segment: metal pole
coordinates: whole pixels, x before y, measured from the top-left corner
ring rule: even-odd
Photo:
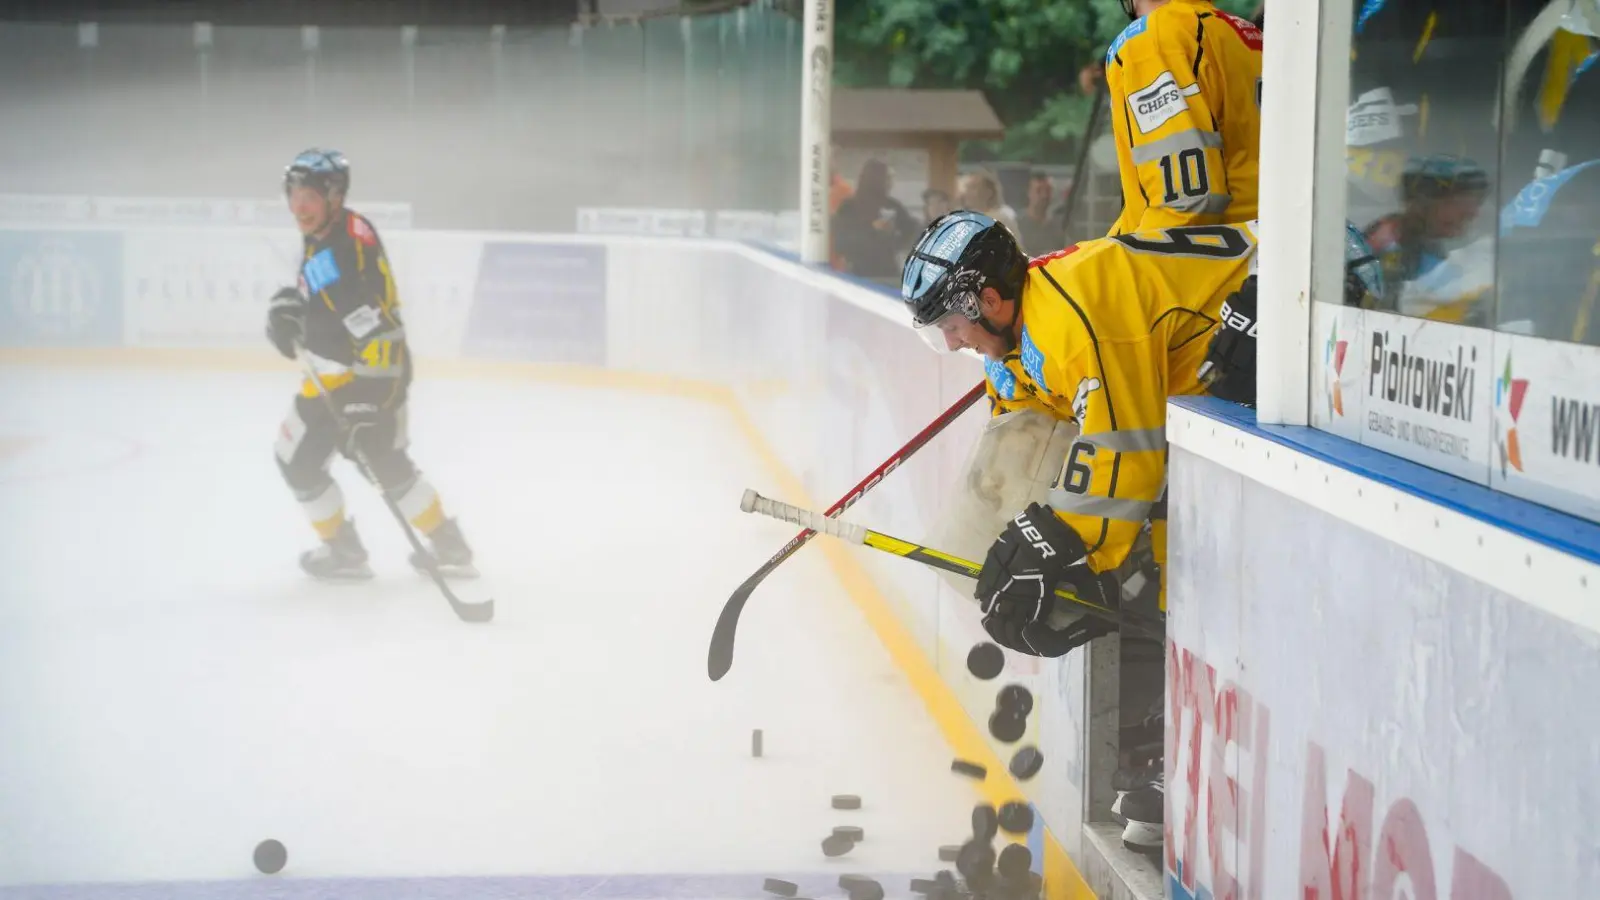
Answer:
[[[800,256],[803,263],[824,265],[829,259],[830,216],[829,203],[831,129],[830,125],[833,46],[834,0],[805,0],[802,53],[800,213],[801,221]]]

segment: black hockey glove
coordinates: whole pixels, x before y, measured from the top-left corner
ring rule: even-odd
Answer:
[[[363,444],[370,439],[365,434],[379,423],[382,411],[380,406],[367,399],[348,398],[341,401],[336,392],[333,397],[340,416],[347,429],[342,451],[353,459],[358,449],[369,454],[373,449]]]
[[[307,300],[296,287],[283,287],[270,300],[266,333],[268,338],[281,355],[291,360],[296,358],[296,345],[304,341]]]
[[[1048,621],[1058,602],[1053,593],[1065,586],[1085,600],[1115,609],[1118,597],[1114,578],[1094,573],[1086,563],[1087,550],[1080,537],[1058,519],[1049,507],[1034,503],[1013,519],[988,551],[975,593],[983,614],[982,624],[989,635],[1001,646],[1032,656],[1057,657],[1115,629],[1112,625],[1087,614],[1079,616],[1068,626],[1057,628]]]
[[[1200,380],[1211,395],[1253,408],[1256,399],[1257,309],[1256,276],[1252,275],[1224,301],[1220,326],[1212,339],[1199,373]]]

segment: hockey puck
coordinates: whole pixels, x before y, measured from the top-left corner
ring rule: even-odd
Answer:
[[[767,878],[763,884],[763,890],[771,894],[788,898],[794,898],[798,892],[798,886],[793,883],[779,879]]]
[[[971,823],[973,836],[975,840],[986,843],[992,840],[998,829],[998,816],[994,807],[988,804],[979,804],[973,808],[971,815]]]
[[[999,708],[992,713],[989,719],[989,731],[998,740],[1004,743],[1013,743],[1021,739],[1026,730],[1026,717],[1004,708]]]
[[[1031,806],[1021,801],[1012,801],[1001,806],[998,812],[998,826],[1010,834],[1026,834],[1031,830],[1034,820],[1034,814]]]
[[[1024,718],[1031,713],[1033,706],[1033,697],[1026,687],[1016,684],[1010,684],[1001,689],[997,696],[997,707],[1010,711]]]
[[[1034,746],[1025,746],[1017,751],[1013,756],[1008,768],[1011,774],[1016,778],[1023,781],[1030,779],[1040,771],[1044,762],[1043,754]]]
[[[832,797],[831,805],[833,809],[840,810],[857,810],[861,808],[862,802],[860,797],[855,795],[836,795]]]
[[[832,835],[822,841],[822,850],[827,857],[837,857],[849,853],[854,847],[854,841]]]
[[[1003,848],[998,858],[997,868],[1000,875],[1008,881],[1019,884],[1026,884],[1032,863],[1032,852],[1023,844],[1010,844]]]
[[[954,862],[957,860],[961,847],[956,845],[944,845],[939,848],[938,853],[939,860],[943,862]]]
[[[956,863],[957,869],[965,878],[970,886],[976,887],[991,878],[996,857],[992,847],[986,842],[972,840],[962,846]]]
[[[851,900],[883,900],[885,895],[881,884],[875,880],[865,876],[848,874],[840,876],[838,883],[840,887],[846,890]]]
[[[952,761],[951,770],[956,773],[980,780],[986,778],[987,772],[986,768],[975,763],[970,762],[963,760],[957,759]]]
[[[259,843],[254,850],[253,859],[255,867],[264,874],[275,874],[281,871],[285,866],[287,857],[286,849],[282,843],[272,838]]]
[[[833,836],[854,842],[861,842],[864,838],[864,831],[861,827],[853,826],[836,826],[832,832]]]
[[[1001,648],[993,643],[983,642],[975,645],[969,652],[967,659],[967,666],[971,674],[981,680],[990,680],[998,676],[1004,668],[1004,654]]]

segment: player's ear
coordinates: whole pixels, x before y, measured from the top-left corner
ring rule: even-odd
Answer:
[[[1002,296],[997,289],[991,286],[983,288],[979,295],[980,313],[986,317],[998,315],[1008,302]]]

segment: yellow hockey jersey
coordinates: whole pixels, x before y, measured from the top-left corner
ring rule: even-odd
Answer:
[[[1254,224],[1198,226],[1091,240],[1032,261],[1020,300],[1021,331],[1017,351],[1000,360],[986,360],[987,387],[994,415],[1029,407],[1079,424],[1080,430],[1049,497],[1053,510],[1085,540],[1092,569],[1105,572],[1122,564],[1146,520],[1158,519],[1153,544],[1158,563],[1165,563],[1164,503],[1166,468],[1165,407],[1168,397],[1204,393],[1197,377],[1224,301],[1254,269],[1257,240]]]
[[[1124,205],[1110,235],[1187,225],[1237,223],[1257,217],[1262,32],[1250,22],[1217,9],[1209,0],[1172,0],[1124,29],[1108,50],[1106,65],[1108,96]]]

